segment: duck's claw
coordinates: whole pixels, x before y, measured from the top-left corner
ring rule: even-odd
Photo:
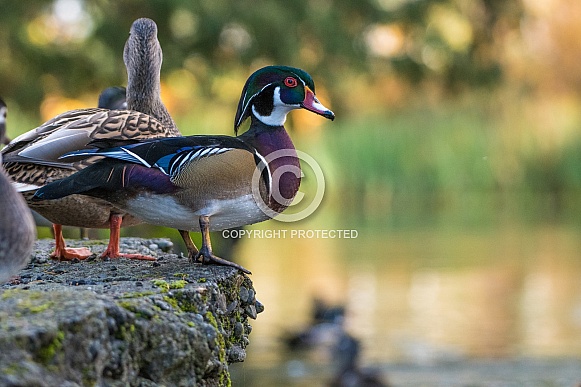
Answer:
[[[240,265],[222,258],[218,257],[211,252],[206,246],[202,246],[199,252],[192,257],[194,262],[199,262],[202,264],[214,264],[234,267],[246,274],[252,274],[251,272]]]

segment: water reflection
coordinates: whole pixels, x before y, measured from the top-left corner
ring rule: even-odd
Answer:
[[[355,216],[339,217],[331,201],[313,216],[299,223],[267,222],[250,227],[256,230],[287,230],[286,234],[274,233],[245,238],[234,246],[238,262],[251,270],[258,298],[266,307],[254,323],[246,362],[231,366],[235,386],[275,385],[280,386],[323,386],[333,377],[332,354],[327,351],[289,353],[280,340],[286,333],[298,331],[309,325],[313,298],[346,307],[345,330],[362,343],[361,365],[379,367],[387,380],[395,385],[463,385],[475,381],[488,385],[516,381],[524,385],[572,386],[581,381],[581,227],[565,202],[563,214],[546,211],[542,200],[540,207],[519,201],[520,210],[492,197],[482,201],[467,197],[464,204],[431,211],[415,211],[413,206],[402,206],[405,213],[372,214],[363,220]],[[358,239],[292,238],[291,230],[354,229],[358,231]],[[180,243],[176,230],[156,229],[147,232],[157,236],[171,236],[178,247]],[[126,231],[127,235],[145,235],[145,228],[133,228]],[[213,238],[217,253],[221,252],[219,238]]]
[[[403,371],[394,366],[405,364],[418,367],[437,366],[443,364],[467,364],[474,359],[494,359],[515,360],[532,358],[541,361],[558,358],[581,359],[581,241],[576,225],[554,220],[532,222],[505,217],[502,223],[487,222],[485,227],[448,224],[418,223],[418,227],[386,228],[367,227],[360,222],[358,239],[247,239],[240,245],[239,254],[243,265],[252,269],[257,296],[267,309],[255,323],[246,363],[232,367],[236,385],[246,385],[243,378],[281,385],[324,385],[331,375],[328,358],[306,358],[288,354],[279,342],[283,332],[298,330],[307,325],[313,297],[346,306],[346,331],[362,341],[362,363],[384,367],[388,380],[396,382]],[[296,225],[271,222],[256,227],[263,228],[295,227],[320,229],[323,222],[330,228],[345,228],[345,224],[324,216]],[[578,376],[566,381],[570,384],[581,381],[581,362]],[[523,372],[522,376],[530,377],[531,373]],[[517,370],[513,376],[518,380]]]

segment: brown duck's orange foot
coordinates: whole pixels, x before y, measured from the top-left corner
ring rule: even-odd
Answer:
[[[106,258],[113,259],[124,258],[137,260],[156,261],[157,259],[151,256],[144,255],[140,254],[132,254],[120,253],[119,249],[120,239],[120,229],[122,222],[122,216],[113,213],[110,217],[110,236],[109,243],[105,251],[101,254],[101,258],[106,259]]]
[[[123,258],[137,260],[155,261],[158,260],[154,257],[140,254],[130,254],[124,253],[112,252],[107,249],[101,256],[102,260],[107,258],[112,259],[116,259]]]
[[[49,256],[54,259],[69,261],[74,259],[85,260],[93,254],[90,249],[85,247],[75,248],[71,248],[67,247],[63,248],[58,248]]]

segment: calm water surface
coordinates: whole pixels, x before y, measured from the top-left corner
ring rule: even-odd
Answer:
[[[288,230],[278,236],[248,238],[240,243],[237,253],[240,263],[251,270],[258,298],[266,308],[254,323],[246,362],[231,366],[234,386],[324,386],[333,374],[333,359],[327,348],[291,354],[281,342],[281,336],[308,326],[314,296],[346,307],[345,330],[362,342],[361,365],[374,367],[393,385],[459,386],[472,385],[513,385],[574,386],[581,382],[581,241],[579,224],[571,214],[545,216],[542,208],[539,215],[515,215],[510,211],[496,208],[475,220],[466,211],[455,209],[452,215],[445,210],[425,217],[401,214],[373,214],[362,220],[337,218],[330,209],[299,223],[267,222],[252,228],[258,230]],[[304,238],[291,237],[291,230],[356,229],[357,239]]]
[[[257,297],[266,307],[254,322],[246,362],[230,366],[234,386],[326,386],[335,373],[335,352],[331,351],[332,337],[314,351],[289,352],[281,339],[284,335],[302,330],[310,324],[313,299],[319,298],[333,305],[344,305],[346,309],[345,330],[362,343],[360,365],[376,369],[392,386],[577,386],[581,383],[581,216],[581,203],[556,203],[552,200],[521,198],[507,200],[490,197],[467,197],[454,204],[431,200],[406,200],[388,205],[378,197],[370,197],[359,211],[341,204],[331,196],[318,212],[297,224],[270,221],[249,227],[256,233],[238,242],[233,253],[239,263],[251,270]],[[358,238],[348,239],[318,237],[305,238],[317,230],[355,230]],[[176,230],[156,229],[155,236],[171,236],[179,247],[180,242]],[[214,234],[215,252],[222,254],[224,246]],[[129,228],[127,234],[145,236],[143,228]]]

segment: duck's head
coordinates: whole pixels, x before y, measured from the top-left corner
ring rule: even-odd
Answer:
[[[162,50],[159,42],[157,38],[158,29],[156,24],[153,20],[146,18],[141,18],[134,21],[131,27],[129,37],[125,44],[123,58],[127,69],[129,82],[133,79],[143,77],[143,74],[148,74],[148,77],[154,77],[159,78],[162,62]]]
[[[109,87],[102,91],[99,96],[98,103],[98,107],[113,110],[122,110],[127,109],[126,93],[126,89],[124,87],[112,86],[114,87]]]
[[[236,132],[244,120],[252,115],[264,124],[271,126],[282,126],[285,122],[287,113],[294,109],[302,108],[320,115],[326,118],[333,120],[335,116],[333,112],[321,104],[315,96],[315,86],[311,76],[301,69],[285,66],[268,66],[258,70],[251,75],[247,81],[242,92],[237,111],[234,126]]]

